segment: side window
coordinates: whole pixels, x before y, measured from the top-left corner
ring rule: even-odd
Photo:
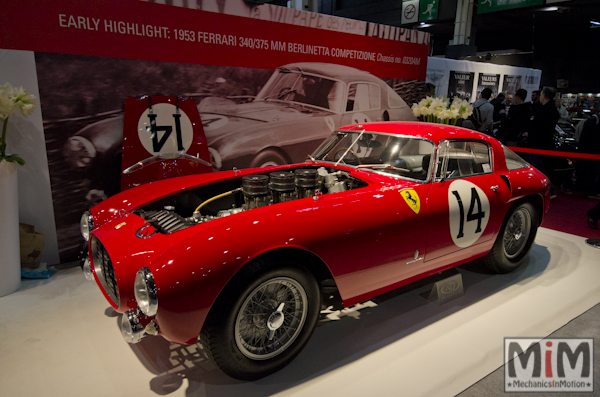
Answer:
[[[348,87],[348,97],[346,107],[346,111],[360,111],[375,110],[380,108],[380,89],[378,85],[367,83],[351,83]]]
[[[528,165],[528,163],[524,161],[521,157],[511,150],[506,147],[502,147],[504,151],[506,164],[508,170],[514,170],[526,168]]]
[[[485,143],[478,141],[444,141],[440,143],[438,161],[436,174],[436,178],[441,179],[454,179],[485,174],[492,172],[492,166],[490,154],[490,147]]]

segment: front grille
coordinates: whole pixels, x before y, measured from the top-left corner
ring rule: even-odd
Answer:
[[[119,295],[117,282],[112,262],[104,246],[96,236],[92,236],[92,250],[94,270],[100,282],[102,287],[106,292],[112,301],[113,305],[119,306]]]

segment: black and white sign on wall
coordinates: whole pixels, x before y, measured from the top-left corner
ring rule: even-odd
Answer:
[[[407,1],[403,1],[402,6],[402,16],[401,23],[406,24],[417,23],[419,19],[419,0],[409,0]]]

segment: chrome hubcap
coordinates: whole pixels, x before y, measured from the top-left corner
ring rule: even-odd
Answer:
[[[270,331],[275,331],[280,328],[283,324],[284,320],[284,316],[281,310],[284,308],[285,304],[281,303],[277,310],[278,311],[273,312],[269,318],[268,322],[267,320],[267,325]]]
[[[235,339],[237,347],[246,357],[257,360],[265,360],[276,356],[286,350],[294,341],[300,333],[306,320],[308,305],[308,300],[305,290],[296,280],[286,277],[279,277],[264,282],[251,292],[242,305],[235,320]]]
[[[516,231],[514,235],[515,240],[519,240],[522,236],[523,235],[521,230],[520,229]]]
[[[522,208],[513,213],[507,224],[503,239],[503,247],[505,255],[508,259],[512,259],[518,256],[525,249],[531,229],[531,215],[526,209]]]

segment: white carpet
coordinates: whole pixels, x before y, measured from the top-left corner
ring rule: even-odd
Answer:
[[[490,275],[477,266],[466,265],[458,269],[463,276],[465,295],[443,305],[428,301],[425,296],[431,287],[427,282],[377,298],[361,309],[338,314],[339,320],[320,323],[303,352],[287,367],[278,373],[256,382],[238,382],[224,375],[207,360],[199,347],[171,345],[162,338],[149,337],[137,345],[126,345],[120,334],[118,319],[93,282],[87,282],[78,267],[61,271],[49,280],[40,281],[24,280],[19,292],[0,298],[0,394],[8,396],[154,396],[158,395],[187,396],[368,396],[454,396],[502,365],[503,338],[521,336],[544,337],[600,302],[600,251],[585,244],[583,238],[541,228],[528,262],[516,272],[506,275]]]

